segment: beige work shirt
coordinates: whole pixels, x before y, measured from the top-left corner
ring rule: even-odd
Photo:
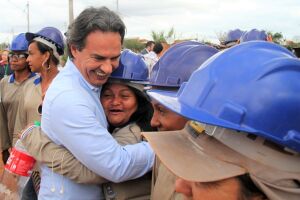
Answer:
[[[33,81],[26,83],[22,89],[22,93],[20,95],[20,100],[17,113],[15,125],[14,129],[16,135],[22,131],[28,124],[33,124],[35,120],[36,121],[40,121],[41,120],[41,116],[38,111],[38,107],[41,105],[42,101],[41,79],[40,77],[36,77]]]
[[[152,173],[151,198],[151,200],[182,200],[184,199],[183,195],[175,192],[175,186],[176,176],[162,164],[158,158],[156,156],[155,162]]]
[[[4,78],[0,82],[0,92],[1,96],[0,101],[1,106],[0,110],[1,114],[0,115],[1,122],[0,128],[1,128],[0,132],[1,148],[2,151],[8,149],[14,145],[18,135],[13,134],[15,133],[14,127],[15,128],[16,117],[18,112],[18,108],[22,91],[24,86],[32,84],[34,77],[36,77],[34,73],[31,73],[29,77],[24,81],[20,83],[16,81],[13,74]]]

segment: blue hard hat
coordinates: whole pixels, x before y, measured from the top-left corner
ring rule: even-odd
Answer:
[[[189,81],[181,86],[178,92],[168,92],[157,90],[148,91],[149,95],[168,108],[188,118],[205,123],[246,132],[252,133],[270,140],[278,144],[300,152],[300,97],[299,93],[300,89],[300,61],[290,51],[285,48],[273,43],[262,41],[252,41],[235,46],[225,51],[219,53],[209,59],[196,71],[192,75]]]
[[[27,51],[28,49],[28,42],[25,37],[25,33],[20,33],[22,34],[17,35],[13,40],[11,44],[10,49],[12,51]]]
[[[240,39],[240,43],[250,41],[256,40],[260,40],[267,41],[268,36],[266,32],[262,30],[263,31],[260,31],[256,29],[251,29],[253,30],[247,31],[244,33],[243,34]]]
[[[179,43],[169,48],[158,61],[153,67],[151,72],[149,81],[149,85],[155,86],[168,87],[180,87],[181,84],[189,79],[191,74],[195,70],[205,61],[210,57],[218,52],[218,50],[212,47],[205,45],[201,43],[188,41],[189,42],[185,42]]]
[[[228,43],[233,42],[237,42],[240,38],[244,32],[241,30],[239,29],[236,29],[228,31],[224,42],[225,46]]]
[[[33,40],[36,37],[41,37],[46,40],[52,43],[56,46],[58,54],[61,55],[65,54],[64,53],[64,40],[61,31],[56,28],[52,27],[46,27],[35,33],[26,32],[26,38],[29,42]]]
[[[197,41],[187,40],[189,41],[184,41],[177,43],[171,47],[177,46],[175,47],[190,45],[203,45],[205,44]]]
[[[148,68],[144,60],[141,55],[139,55],[133,52],[128,49],[126,49],[122,51],[120,58],[119,66],[111,75],[112,78],[124,79],[132,81],[147,81],[149,72],[148,73]]]

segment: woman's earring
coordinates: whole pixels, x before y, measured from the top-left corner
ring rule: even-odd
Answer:
[[[49,63],[47,67],[44,65],[48,62],[46,61],[45,60],[42,64],[42,66],[46,68],[47,71],[49,71],[51,67]]]
[[[51,67],[50,65],[50,63],[46,69],[49,71]]]

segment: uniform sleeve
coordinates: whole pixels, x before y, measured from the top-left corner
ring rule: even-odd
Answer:
[[[0,84],[0,145],[1,151],[3,151],[9,149],[11,146],[11,141],[12,143],[10,136],[9,138],[9,134],[7,124],[7,118],[4,106],[2,101],[3,89],[3,81],[1,81]]]
[[[154,159],[154,154],[149,144],[144,142],[132,145],[128,145],[123,147],[116,142],[111,135],[99,120],[99,116],[97,116],[94,105],[77,93],[69,93],[72,91],[62,93],[50,102],[44,101],[46,109],[46,115],[42,116],[42,130],[44,130],[50,138],[66,147],[80,162],[99,175],[113,182],[120,182],[139,177],[151,170]],[[43,121],[43,120],[50,116],[50,120]]]
[[[65,148],[56,144],[49,139],[45,134],[43,134],[40,127],[36,127],[32,129],[31,133],[22,139],[22,142],[29,154],[33,156],[36,160],[45,164],[52,170],[57,173],[67,177],[72,180],[78,183],[93,184],[102,184],[108,181],[93,172],[86,167],[81,163]]]

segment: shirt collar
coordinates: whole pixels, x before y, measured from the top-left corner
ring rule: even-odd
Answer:
[[[34,80],[34,84],[37,85],[41,83],[42,79],[42,77],[38,76],[40,77],[38,77]]]
[[[9,79],[9,83],[14,83],[15,81],[15,74],[13,74],[15,73],[11,74]],[[32,72],[31,72],[28,78],[28,79],[33,77],[37,75],[36,74]]]

